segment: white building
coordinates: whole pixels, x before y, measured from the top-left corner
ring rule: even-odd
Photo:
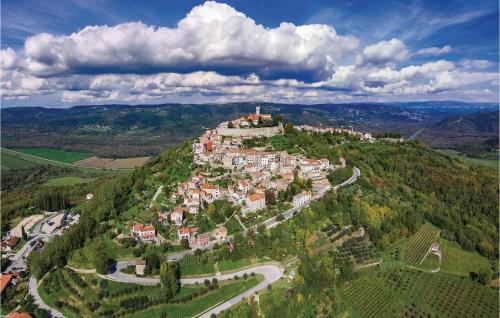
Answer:
[[[266,208],[265,197],[265,195],[261,193],[257,193],[250,195],[246,200],[246,202],[248,211],[252,212],[264,209]]]
[[[177,207],[179,208],[174,209],[170,216],[171,221],[175,223],[175,224],[179,226],[182,225],[184,213],[183,209],[181,207]]]
[[[308,191],[304,191],[298,194],[293,197],[293,206],[295,207],[299,207],[304,205],[310,203],[311,199],[311,193]]]

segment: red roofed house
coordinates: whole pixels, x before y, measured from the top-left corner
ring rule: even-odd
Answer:
[[[31,318],[33,317],[29,314],[25,312],[12,312],[6,317],[9,318]]]
[[[205,183],[201,184],[201,189],[206,192],[210,193],[214,198],[216,198],[220,195],[220,191],[219,186],[214,185],[209,183]]]
[[[1,274],[0,279],[0,294],[3,296],[9,284],[11,283],[12,279],[13,276],[8,274]]]
[[[246,203],[249,211],[256,211],[260,210],[265,209],[266,205],[265,200],[265,195],[261,193],[256,193],[251,195],[246,199]]]
[[[240,180],[238,183],[238,189],[243,192],[246,193],[250,190],[251,186],[249,180]]]
[[[183,227],[179,229],[178,228],[178,233],[179,239],[186,239],[190,240],[196,235],[198,230],[197,228],[187,227]]]
[[[14,236],[6,240],[1,242],[2,251],[10,251],[18,244],[19,238]]]
[[[145,242],[149,242],[156,241],[157,237],[156,236],[156,232],[154,227],[150,225],[151,226],[144,226],[140,224],[134,224],[132,228],[132,234],[135,234],[141,241]]]

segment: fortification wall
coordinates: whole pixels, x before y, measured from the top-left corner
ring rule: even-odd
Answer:
[[[215,130],[217,130],[217,134],[221,136],[242,137],[269,137],[280,134],[282,133],[283,129],[282,125],[273,127],[253,128],[231,128],[219,127]]]

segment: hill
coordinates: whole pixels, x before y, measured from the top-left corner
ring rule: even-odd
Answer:
[[[263,309],[268,317],[317,316],[326,313],[343,311],[371,317],[375,309],[390,317],[417,310],[428,316],[451,317],[464,308],[496,308],[497,302],[493,291],[477,282],[475,273],[467,278],[465,271],[489,269],[489,261],[498,258],[498,176],[492,169],[471,167],[460,161],[438,153],[416,141],[404,143],[377,142],[370,143],[329,133],[313,134],[287,128],[284,135],[250,141],[256,146],[265,145],[279,150],[301,153],[309,158],[327,157],[333,162],[344,156],[349,166],[359,167],[362,176],[350,186],[330,192],[286,221],[269,230],[259,227],[257,232],[234,233],[231,252],[224,243],[209,251],[200,251],[189,257],[189,265],[218,263],[247,264],[247,260],[262,259],[282,263],[295,278],[280,280],[280,286],[269,287],[262,298]],[[62,268],[71,261],[104,258],[120,259],[155,255],[161,259],[180,248],[169,244],[129,246],[116,235],[129,233],[129,222],[142,222],[146,216],[170,210],[161,206],[148,207],[154,190],[161,185],[167,190],[177,188],[177,183],[185,181],[198,166],[193,160],[191,142],[168,150],[131,173],[113,177],[93,187],[94,200],[74,207],[81,211],[80,222],[46,244],[43,250],[31,253],[28,261],[31,274],[41,278],[55,266]],[[439,239],[443,239],[444,252],[443,273],[433,274],[410,268],[406,262],[407,255],[416,262],[426,255],[426,246]],[[406,257],[390,260],[385,256],[382,265],[368,268],[366,273],[359,267],[355,273],[352,269],[409,239],[406,251],[399,251]],[[324,237],[325,230],[344,237],[346,243],[335,249],[336,237]],[[463,303],[460,296],[470,292],[478,299]],[[350,229],[363,229],[364,237],[347,238],[354,232]],[[202,210],[195,218],[212,217],[214,213]],[[132,310],[138,316],[150,307],[145,306]],[[429,290],[435,297],[415,297]],[[152,222],[159,232],[165,225]],[[414,266],[432,266],[434,260]],[[464,264],[453,264],[452,259],[460,258]],[[446,284],[453,284],[455,291],[449,291]],[[102,302],[106,303],[111,297],[103,295]],[[407,284],[419,284],[413,289]],[[180,260],[182,274],[184,261]],[[64,290],[61,298],[69,294]]]
[[[423,133],[419,136],[421,140],[437,148],[450,148],[465,153],[470,156],[480,157],[487,153],[494,153],[489,157],[499,158],[495,153],[499,146],[499,137],[498,139],[499,129],[498,125],[499,119],[499,111],[481,112],[476,113],[455,115],[448,117],[425,129]]]
[[[188,138],[198,137],[205,128],[212,128],[223,121],[253,112],[257,103],[243,103],[227,104],[183,104],[139,105],[110,105],[78,106],[64,109],[58,108],[29,107],[7,108],[1,109],[1,129],[3,146],[7,148],[42,147],[90,153],[103,157],[131,157],[157,155],[164,149],[180,144]],[[424,102],[420,103],[387,103],[325,104],[311,105],[260,103],[263,107],[263,111],[273,114],[282,113],[285,121],[300,124],[338,126],[352,126],[363,131],[397,131],[408,137],[420,128],[432,126],[451,115],[466,114],[480,110],[496,109],[496,105],[488,104],[467,104],[455,102]]]

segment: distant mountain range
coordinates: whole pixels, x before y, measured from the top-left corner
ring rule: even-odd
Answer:
[[[152,155],[157,154],[166,148],[178,144],[187,139],[197,137],[205,128],[212,128],[222,121],[254,112],[257,103],[248,102],[244,103],[210,104],[117,105],[78,106],[66,108],[21,107],[1,109],[2,139],[3,147],[42,147],[59,148],[67,150],[91,152],[100,156],[121,157]],[[332,126],[350,126],[365,131],[398,131],[407,137],[423,127],[422,140],[434,146],[445,147],[449,145],[458,147],[464,137],[467,142],[479,140],[469,136],[480,136],[481,142],[491,139],[498,135],[498,119],[496,123],[487,113],[495,111],[498,118],[498,104],[474,104],[455,102],[412,102],[410,103],[368,103],[307,105],[264,103],[260,103],[263,112],[283,115],[286,123]],[[482,125],[483,121],[489,119],[488,125]],[[464,123],[461,125],[452,125],[456,121]],[[484,115],[475,117],[478,111]],[[434,140],[435,136],[439,136],[438,140]]]
[[[455,115],[448,117],[425,129],[419,137],[422,141],[435,147],[444,148],[450,148],[477,157],[482,156],[489,152],[495,152],[499,147],[499,111],[494,111],[490,112],[483,112]],[[496,158],[496,153],[492,155]]]

